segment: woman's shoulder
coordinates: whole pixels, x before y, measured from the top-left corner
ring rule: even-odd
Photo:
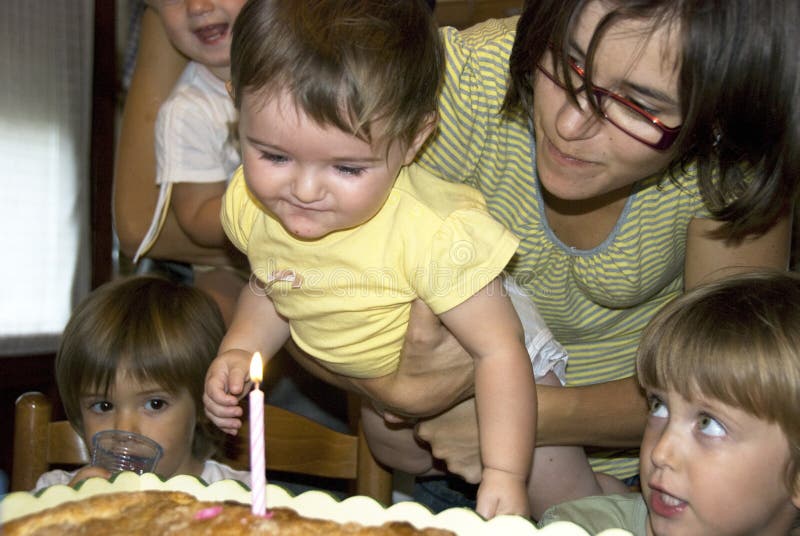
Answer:
[[[513,45],[515,35],[516,17],[508,19],[491,19],[463,30],[450,27],[442,28],[441,34],[446,56],[446,68],[450,81],[455,77],[461,79],[471,73],[477,76],[482,85],[491,83],[494,78],[498,78],[498,83],[505,87],[508,68],[508,61]]]
[[[510,47],[513,43],[516,31],[516,27],[519,17],[515,16],[501,19],[490,19],[461,30],[453,27],[441,27],[442,38],[447,42],[456,42],[462,46],[476,50],[497,46]]]
[[[702,217],[708,217],[708,212],[699,189],[695,168],[687,168],[644,179],[637,184],[628,218],[630,221],[671,218],[680,215],[687,218]]]

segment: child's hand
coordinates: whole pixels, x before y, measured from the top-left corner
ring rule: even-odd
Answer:
[[[527,476],[520,475],[498,469],[484,468],[482,475],[482,480],[478,490],[476,511],[486,519],[503,514],[514,514],[529,517],[530,513],[526,482]]]
[[[249,389],[249,366],[252,355],[243,350],[228,350],[215,358],[207,372],[203,397],[205,413],[214,424],[226,433],[236,435],[242,424],[240,418],[244,412],[238,404]]]
[[[74,486],[86,479],[93,477],[99,477],[105,479],[109,479],[112,475],[108,470],[97,466],[87,465],[78,470],[68,484],[70,486]]]

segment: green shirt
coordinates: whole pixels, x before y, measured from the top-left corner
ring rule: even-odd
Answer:
[[[640,492],[630,494],[598,496],[584,498],[560,504],[549,508],[543,515],[538,526],[543,527],[557,521],[570,521],[580,526],[592,535],[607,529],[616,528],[627,530],[636,536],[645,536],[648,513],[646,504]]]

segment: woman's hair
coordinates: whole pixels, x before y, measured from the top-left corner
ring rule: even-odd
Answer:
[[[444,59],[436,24],[427,5],[421,0],[251,0],[243,8],[234,25],[231,49],[231,77],[236,108],[240,110],[243,93],[261,95],[266,100],[275,92],[285,90],[293,97],[297,108],[322,125],[331,125],[371,143],[376,136],[389,140],[399,139],[408,145],[436,110],[438,90],[443,76]],[[385,121],[386,127],[383,132],[373,133],[370,126],[377,120]]]
[[[75,309],[64,331],[56,360],[56,378],[60,396],[70,422],[80,432],[83,427],[79,403],[82,392],[108,392],[121,368],[138,382],[154,382],[170,393],[177,393],[185,389],[194,401],[197,420],[192,451],[197,459],[207,459],[222,443],[222,433],[204,416],[202,398],[207,368],[215,357],[225,329],[220,311],[211,298],[196,288],[156,276],[134,276],[105,284],[94,291]]]
[[[679,61],[679,97],[683,119],[682,130],[676,142],[676,155],[669,167],[671,178],[696,164],[700,192],[711,213],[724,223],[717,236],[738,240],[749,234],[763,232],[791,207],[796,197],[800,163],[800,35],[796,28],[800,17],[800,2],[792,0],[599,0],[611,10],[600,22],[586,52],[586,71],[592,78],[594,54],[605,33],[620,20],[645,20],[652,29],[673,24],[682,45]],[[591,0],[526,0],[525,9],[518,23],[516,37],[510,60],[510,85],[503,108],[532,110],[534,80],[538,63],[549,46],[553,47],[563,73],[567,73],[566,52],[579,17]]]
[[[787,481],[790,490],[800,483],[800,428],[798,424],[798,409],[800,405],[800,275],[790,272],[765,271],[731,277],[699,287],[669,303],[655,316],[644,330],[637,357],[637,370],[640,383],[647,388],[674,391],[690,401],[700,395],[711,398],[765,420],[779,425],[787,437],[790,449],[790,463],[787,469]]]

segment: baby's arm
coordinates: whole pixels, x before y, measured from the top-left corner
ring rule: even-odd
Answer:
[[[248,389],[250,361],[254,352],[259,350],[267,361],[282,347],[289,337],[289,326],[287,320],[278,314],[271,299],[261,291],[248,285],[241,291],[233,321],[220,346],[219,353],[210,366],[206,376],[205,391],[203,397],[205,412],[212,422],[228,434],[235,435],[241,426],[242,409],[237,404]]]
[[[222,176],[220,182],[178,182],[173,185],[172,198],[171,204],[179,224],[182,229],[193,242],[204,247],[222,247],[226,245],[227,239],[220,222],[220,216],[221,200],[227,185],[226,179]]]
[[[478,417],[482,464],[482,479],[478,492],[477,511],[486,518],[508,513],[528,516],[529,510],[526,483],[530,471],[535,441],[536,389],[529,356],[525,348],[523,329],[509,298],[505,294],[501,280],[497,278],[483,289],[458,306],[440,315],[442,320],[475,359],[475,389]]]

